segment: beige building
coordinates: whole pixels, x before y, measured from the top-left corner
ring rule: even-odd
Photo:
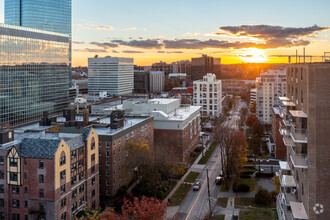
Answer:
[[[287,97],[281,97],[280,115],[282,119],[279,130],[283,137],[283,141],[287,148],[287,162],[280,162],[281,171],[280,172],[281,191],[277,201],[277,208],[279,219],[329,219],[330,213],[330,190],[329,186],[330,178],[329,168],[330,148],[330,99],[330,63],[311,63],[307,64],[292,64],[287,67]]]

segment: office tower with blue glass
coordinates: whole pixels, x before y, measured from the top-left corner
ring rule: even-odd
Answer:
[[[70,66],[71,67],[71,37],[72,27],[71,22],[72,18],[71,7],[71,0],[5,0],[5,24],[7,24],[38,29],[43,30],[62,33],[70,35],[70,48],[69,52]],[[71,69],[68,73],[70,78],[69,83],[70,88],[71,86]]]
[[[69,94],[69,79],[70,61],[69,57],[70,45],[70,36],[66,34],[4,24],[0,24],[0,123],[7,122],[14,127],[40,120],[43,111],[49,111],[50,115],[56,115],[62,112],[63,108],[67,107]]]

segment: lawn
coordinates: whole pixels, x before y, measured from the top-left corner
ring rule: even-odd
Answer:
[[[191,171],[187,176],[184,181],[184,182],[193,183],[194,183],[197,178],[198,177],[200,173],[198,172]]]
[[[249,206],[261,208],[274,208],[276,207],[275,203],[272,203],[266,206],[257,204],[254,202],[254,198],[237,197],[235,199],[235,207],[238,206]]]
[[[224,220],[225,219],[225,215],[217,215],[218,216],[214,216],[214,218],[211,219],[218,220]]]
[[[252,220],[250,219],[257,220],[276,220],[278,219],[277,215],[276,210],[266,209],[255,209],[253,210],[245,211],[241,211],[239,216],[240,220]]]
[[[170,199],[170,206],[177,206],[181,204],[181,203],[185,198],[187,194],[190,190],[193,187],[189,184],[181,184],[179,188],[178,188]]]
[[[216,149],[216,145],[211,145],[207,151],[206,151],[204,156],[199,160],[198,164],[206,164],[214,151]]]
[[[217,201],[217,205],[222,207],[225,208],[227,207],[228,198],[219,198]]]
[[[237,182],[238,186],[240,184],[245,184],[249,185],[250,188],[250,192],[253,192],[256,188],[257,182],[255,178],[239,178],[238,183]]]

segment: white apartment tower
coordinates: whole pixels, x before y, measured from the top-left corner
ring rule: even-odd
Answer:
[[[150,88],[150,92],[163,92],[165,88],[165,75],[164,71],[150,71],[149,78]]]
[[[215,74],[209,73],[207,73],[203,78],[202,80],[197,80],[193,82],[194,90],[194,105],[197,106],[201,106],[201,112],[202,116],[208,116],[206,115],[215,116],[219,116],[222,110],[222,95],[221,80],[217,80]]]
[[[132,58],[126,58],[112,57],[108,56],[103,58],[100,58],[96,56],[96,57],[88,59],[88,92],[95,95],[101,92],[106,92],[113,95],[121,95],[131,93],[134,88],[134,66]]]
[[[261,122],[266,124],[270,124],[272,120],[272,107],[280,105],[278,97],[286,96],[286,69],[281,69],[279,70],[269,70],[266,72],[262,72],[260,76],[256,80],[257,86],[256,109],[256,113],[257,117]]]

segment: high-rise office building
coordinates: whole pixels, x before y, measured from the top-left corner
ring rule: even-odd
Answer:
[[[326,208],[330,205],[329,188],[330,175],[328,171],[330,152],[330,141],[329,137],[330,123],[330,101],[329,103],[330,89],[329,85],[330,79],[330,63],[300,63],[287,66],[287,93],[286,97],[280,97],[281,103],[279,114],[282,118],[280,125],[279,131],[283,136],[283,141],[287,148],[287,162],[280,162],[281,171],[280,172],[281,192],[277,201],[277,209],[279,219],[329,219],[330,209]]]
[[[219,116],[222,110],[222,97],[221,80],[217,80],[215,74],[209,73],[204,76],[202,80],[198,80],[193,82],[194,96],[193,94],[194,104],[196,106],[202,106],[201,111],[202,116],[206,116],[208,115],[217,117],[218,116]]]
[[[88,59],[88,68],[89,72],[88,85],[88,90],[89,94],[97,94],[97,95],[101,92],[106,92],[112,95],[121,95],[125,94],[132,93],[134,86],[134,67],[132,58],[124,58],[112,57],[108,56],[103,58],[96,57]]]
[[[9,0],[5,0],[5,23],[7,24],[38,29],[43,30],[67,34],[70,36],[70,47],[68,56],[70,61],[70,68],[71,66],[71,41],[72,25],[71,0]],[[72,83],[71,76],[71,68],[67,73],[69,76],[69,86],[71,87]]]
[[[272,124],[272,106],[279,106],[279,101],[278,97],[285,96],[286,94],[286,73],[285,68],[281,70],[270,70],[266,72],[262,72],[260,76],[256,80],[257,84],[256,111],[256,115],[259,120],[263,123]]]
[[[215,74],[218,78],[220,78],[221,66],[221,58],[216,58],[205,55],[202,55],[202,57],[196,58],[192,58],[191,67],[191,77],[190,77],[192,81],[199,80],[203,78],[203,76],[207,74],[207,73],[211,73]]]
[[[5,23],[13,25],[27,27],[44,30],[62,33],[71,35],[71,0],[31,0],[5,0]]]
[[[70,64],[69,57],[69,47],[70,37],[65,34],[45,31],[22,27],[0,24],[0,52],[1,50],[0,62],[0,122],[8,122],[13,126],[17,126],[39,120],[43,111],[49,111],[50,115],[56,114],[62,111],[68,104],[69,90],[69,77],[68,73]]]

